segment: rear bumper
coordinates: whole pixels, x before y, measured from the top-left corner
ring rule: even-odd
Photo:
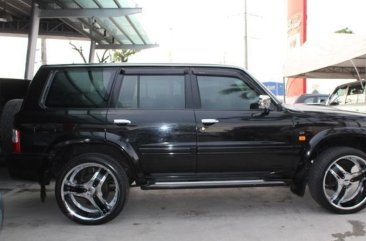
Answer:
[[[46,159],[47,161],[47,157],[48,156],[36,154],[23,153],[19,154],[12,154],[6,157],[6,160],[10,175],[14,178],[35,181],[39,181],[42,173],[43,162],[44,164]]]

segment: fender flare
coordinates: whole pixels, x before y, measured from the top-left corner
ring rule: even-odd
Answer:
[[[354,127],[341,127],[337,128],[333,128],[321,131],[311,138],[304,150],[303,155],[303,159],[306,163],[310,162],[313,158],[316,152],[318,147],[323,143],[330,140],[338,137],[342,137],[363,138],[366,140],[366,128]]]
[[[340,127],[338,128],[333,128],[321,131],[311,138],[307,145],[303,149],[301,153],[301,160],[300,164],[297,168],[296,175],[295,173],[294,181],[291,186],[291,191],[299,196],[303,196],[305,192],[307,181],[308,174],[312,163],[310,162],[313,160],[318,149],[322,144],[335,138],[340,137],[364,138],[366,142],[366,128],[354,127]]]
[[[126,159],[128,163],[133,169],[135,173],[137,178],[144,179],[144,175],[141,167],[140,166],[139,158],[137,154],[133,148],[128,142],[122,141],[118,143],[113,142],[100,138],[82,138],[78,139],[68,140],[56,142],[54,144],[50,145],[46,152],[48,153],[49,158],[53,158],[64,148],[75,145],[102,145],[111,147],[115,149],[120,152],[120,154],[127,158]]]

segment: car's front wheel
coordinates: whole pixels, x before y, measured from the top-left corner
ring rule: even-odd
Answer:
[[[83,154],[76,157],[66,164],[56,182],[56,186],[55,191],[57,202],[61,210],[67,217],[76,222],[83,224],[101,224],[109,221],[116,217],[121,211],[127,199],[129,183],[128,178],[121,165],[114,159],[106,155],[94,153]]]
[[[366,154],[358,149],[347,147],[337,147],[335,148],[330,148],[321,153],[316,159],[311,169],[309,179],[309,188],[312,196],[320,205],[333,212],[345,214],[357,212],[363,209],[366,205]]]

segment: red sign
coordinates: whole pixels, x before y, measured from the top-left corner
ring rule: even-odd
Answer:
[[[288,48],[296,48],[301,46],[306,40],[306,36],[307,0],[288,0]],[[287,82],[286,89],[286,95],[290,97],[294,96],[298,96],[306,92],[306,79],[300,78],[289,78]]]

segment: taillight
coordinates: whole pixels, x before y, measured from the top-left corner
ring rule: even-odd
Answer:
[[[21,152],[20,135],[20,131],[15,129],[13,129],[12,132],[12,147],[13,153],[19,153]]]

